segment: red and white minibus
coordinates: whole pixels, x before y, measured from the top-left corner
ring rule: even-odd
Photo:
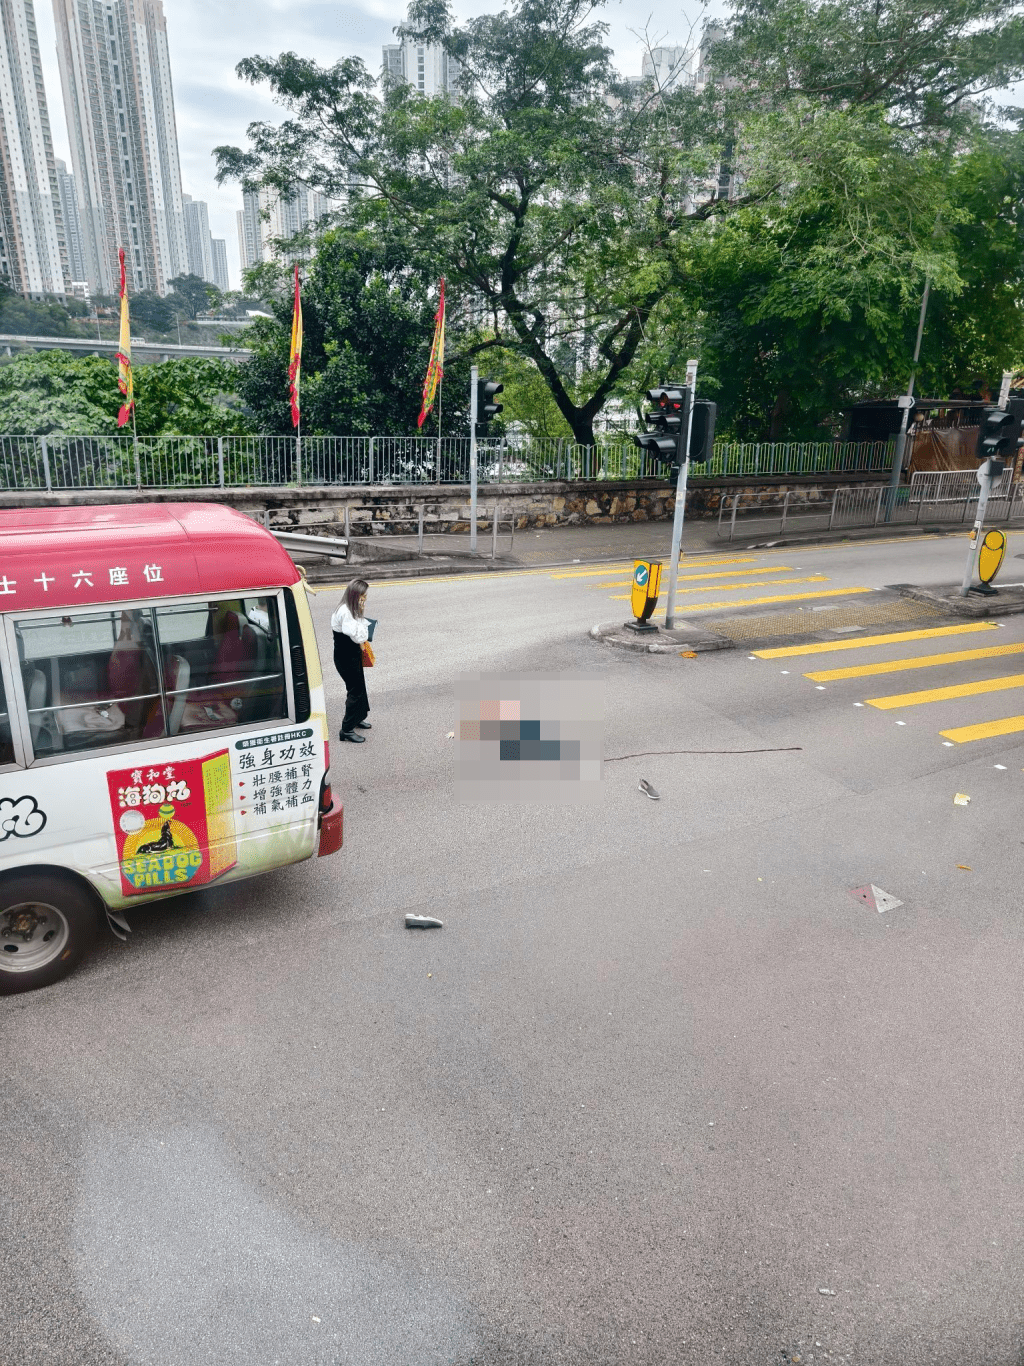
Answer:
[[[53,983],[74,967],[106,921],[117,934],[126,906],[216,883],[229,882],[341,848],[343,811],[331,791],[323,678],[303,578],[282,546],[256,522],[229,508],[211,504],[141,504],[0,511],[0,995]]]

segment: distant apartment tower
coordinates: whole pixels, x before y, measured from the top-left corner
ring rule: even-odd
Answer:
[[[282,256],[275,244],[280,241],[287,241],[334,211],[336,203],[320,192],[303,185],[293,197],[283,199],[276,190],[270,189],[243,193],[243,209],[236,213],[241,265],[244,270],[262,261],[269,261]],[[283,254],[287,260],[304,259],[312,254],[311,247]]]
[[[29,297],[64,296],[70,282],[56,172],[32,0],[2,0],[0,7],[0,270],[13,290]]]
[[[642,62],[642,79],[653,80],[661,92],[694,83],[698,54],[697,50],[679,46],[663,46],[645,50]]]
[[[208,282],[213,282],[213,264],[208,209],[207,202],[195,200],[188,194],[182,194],[183,214],[188,264],[188,272]]]
[[[85,259],[83,249],[82,232],[75,179],[67,170],[66,163],[60,159],[56,159],[55,164],[58,189],[65,236],[68,265],[72,284],[86,282]]]
[[[243,208],[236,213],[240,264],[243,271],[262,260],[259,206],[259,194],[255,192],[243,192]]]
[[[226,243],[226,239],[211,239],[213,270],[213,277],[212,281],[221,292],[226,292],[230,289]]]
[[[125,248],[128,288],[166,293],[169,280],[188,270],[188,252],[185,244],[180,168],[166,25],[161,0],[54,0],[58,55],[81,221],[85,276],[94,292],[116,294],[119,282],[118,248]]]
[[[405,39],[401,43],[386,45],[382,48],[384,76],[396,80],[403,80],[424,95],[431,96],[445,92],[456,93],[462,64],[450,56],[439,46],[419,43],[412,39]]]

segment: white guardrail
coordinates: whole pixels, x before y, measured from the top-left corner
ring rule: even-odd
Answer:
[[[114,434],[98,436],[0,435],[0,490],[63,492],[73,490],[437,484],[469,482],[470,444],[467,437],[303,436],[300,443],[292,436],[138,437]],[[479,443],[478,468],[480,484],[568,480],[665,478],[667,467],[653,465],[628,436],[583,446],[557,439],[488,440]],[[711,462],[691,469],[693,478],[859,472],[881,474],[891,467],[893,447],[883,442],[821,443],[716,444]]]

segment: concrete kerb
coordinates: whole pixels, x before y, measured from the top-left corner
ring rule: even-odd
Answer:
[[[944,612],[956,617],[987,618],[1024,614],[1024,587],[1005,586],[992,595],[969,594],[966,598],[960,596],[960,585],[941,585],[934,588],[924,588],[910,584],[896,584],[886,586],[904,597],[940,608]]]
[[[660,627],[655,635],[633,631],[623,622],[596,624],[589,632],[590,638],[616,647],[639,653],[660,654],[675,654],[696,653],[737,648],[737,642],[729,638],[723,637],[686,622],[670,630]]]

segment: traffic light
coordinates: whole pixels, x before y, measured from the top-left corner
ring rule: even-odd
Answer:
[[[686,390],[678,387],[663,387],[647,391],[647,398],[652,407],[652,411],[643,415],[645,424],[653,428],[652,432],[636,435],[633,439],[644,453],[643,477],[647,477],[653,468],[666,463],[672,468],[678,468],[679,439],[686,413]]]
[[[478,380],[477,389],[477,438],[487,437],[487,428],[490,423],[503,409],[503,404],[494,402],[495,396],[503,392],[504,385],[489,379]]]
[[[714,437],[717,414],[717,405],[713,402],[705,400],[695,400],[693,407],[693,414],[690,431],[689,458],[693,463],[704,463],[709,462],[713,454]]]
[[[988,408],[984,411],[978,434],[975,453],[979,462],[991,460],[997,461],[1002,469],[1002,462],[1015,458],[1021,430],[1021,419],[1008,409]]]

